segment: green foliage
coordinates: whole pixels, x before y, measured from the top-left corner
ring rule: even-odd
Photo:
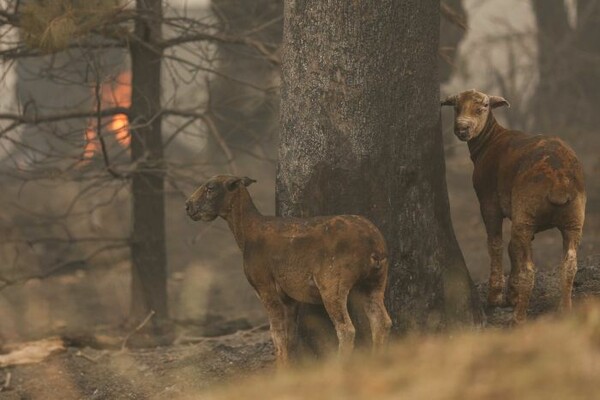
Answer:
[[[117,13],[123,9],[121,0],[31,0],[23,7],[20,21],[21,31],[26,44],[32,48],[38,48],[44,52],[54,52],[59,51],[67,47],[71,41],[83,36],[107,23]]]

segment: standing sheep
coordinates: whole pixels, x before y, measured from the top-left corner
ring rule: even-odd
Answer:
[[[283,365],[288,364],[289,350],[295,339],[297,306],[299,302],[315,304],[323,304],[334,325],[339,342],[339,353],[345,356],[353,351],[355,329],[348,313],[347,301],[350,290],[356,290],[365,296],[360,296],[371,327],[373,347],[381,347],[386,342],[391,326],[391,321],[384,305],[384,293],[386,285],[388,265],[385,240],[378,229],[365,218],[352,215],[306,218],[286,218],[263,216],[256,208],[246,187],[255,181],[251,179],[229,176],[215,176],[195,191],[186,202],[187,214],[194,220],[212,221],[219,216],[226,220],[243,254],[243,265],[245,274],[267,311],[278,364]]]
[[[455,107],[454,133],[459,139],[467,142],[474,166],[473,182],[487,234],[488,249],[491,260],[488,303],[494,307],[503,304],[504,280],[502,262],[502,224],[505,217],[512,221],[509,249],[511,268],[507,300],[509,305],[514,306],[513,321],[519,323],[525,322],[527,309],[534,282],[535,268],[532,259],[531,243],[535,233],[555,227],[562,233],[564,257],[561,266],[561,309],[570,309],[572,286],[577,267],[577,249],[581,239],[584,220],[586,198],[583,173],[581,165],[572,149],[559,138],[528,134],[503,128],[494,117],[491,109],[510,105],[503,97],[486,95],[473,89],[448,97],[441,104]]]

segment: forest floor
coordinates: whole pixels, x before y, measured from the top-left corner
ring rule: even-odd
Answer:
[[[143,399],[238,398],[243,393],[260,394],[262,385],[270,386],[271,395],[245,398],[282,398],[284,391],[288,398],[305,398],[300,389],[304,378],[321,384],[322,376],[303,370],[289,375],[274,374],[274,357],[267,326],[251,327],[228,323],[221,333],[243,328],[235,332],[218,336],[192,336],[193,332],[182,333],[173,345],[148,349],[124,349],[104,350],[87,347],[71,347],[39,363],[0,369],[0,399]],[[470,350],[455,362],[470,371],[471,377],[462,377],[476,384],[474,391],[457,390],[449,374],[442,383],[437,375],[436,380],[442,393],[452,385],[454,391],[444,397],[439,394],[410,398],[514,398],[502,395],[489,379],[496,374],[504,374],[497,365],[504,365],[510,375],[522,368],[523,360],[545,360],[559,348],[571,348],[569,331],[577,342],[577,354],[559,356],[580,364],[580,358],[592,357],[585,366],[562,364],[552,357],[546,361],[550,376],[558,372],[556,362],[565,366],[564,390],[583,390],[583,382],[588,385],[588,371],[600,372],[600,307],[588,307],[570,317],[556,321],[531,322],[518,329],[498,329],[507,326],[511,313],[509,309],[488,309],[488,325],[483,331],[406,338],[395,343],[391,354],[398,353],[398,358],[390,359],[388,354],[385,362],[398,370],[398,376],[384,375],[366,383],[381,392],[381,399],[396,393],[425,395],[431,388],[427,378],[401,366],[417,362],[421,363],[416,370],[426,374],[427,368],[443,368],[432,363],[427,367],[424,356],[435,348],[444,364],[451,363],[446,357],[455,357],[457,341]],[[555,310],[558,297],[555,275],[539,272],[530,310],[531,320]],[[575,304],[584,304],[588,298],[600,297],[600,266],[586,266],[579,269],[574,288]],[[368,360],[344,368],[332,367],[336,377],[323,393],[311,393],[310,398],[332,398],[332,391],[337,387],[339,398],[363,398],[364,390],[356,390],[345,394],[340,383],[359,373],[360,365],[374,363]],[[515,382],[526,392],[538,379],[528,375]],[[487,375],[479,368],[489,362],[493,365]],[[490,341],[493,350],[475,349],[480,341],[484,348]],[[481,298],[485,298],[486,284],[479,284]],[[576,397],[553,397],[558,398],[589,398],[568,392]],[[421,383],[402,383],[402,378]],[[309,370],[328,368],[320,365]],[[583,348],[595,340],[592,348]],[[451,367],[443,373],[455,373]],[[506,386],[507,378],[499,382]],[[481,360],[472,354],[480,354]]]

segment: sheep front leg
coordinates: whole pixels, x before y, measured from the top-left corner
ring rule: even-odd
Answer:
[[[267,313],[270,325],[270,332],[275,349],[276,361],[279,368],[287,366],[289,363],[289,356],[287,339],[286,324],[285,306],[277,294],[265,293],[261,293],[260,296]]]
[[[495,210],[487,211],[482,208],[482,214],[486,230],[487,236],[488,251],[490,259],[490,270],[488,294],[488,304],[491,306],[500,306],[503,304],[504,278],[502,260],[503,243],[502,234],[502,224],[503,218],[501,214]]]
[[[285,326],[288,357],[293,357],[295,354],[297,342],[297,325],[298,303],[292,299],[286,299],[285,304]]]

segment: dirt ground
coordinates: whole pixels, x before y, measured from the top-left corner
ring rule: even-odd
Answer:
[[[267,329],[253,329],[215,338],[197,338],[194,344],[179,344],[151,349],[123,350],[103,350],[69,347],[67,351],[53,356],[41,363],[9,368],[2,370],[3,380],[10,373],[10,385],[0,393],[0,399],[58,399],[62,400],[89,399],[169,399],[192,393],[201,393],[218,384],[224,384],[252,373],[271,370],[273,366],[273,350]]]
[[[67,351],[53,356],[41,363],[1,369],[0,380],[0,399],[59,399],[63,400],[88,399],[156,399],[203,398],[206,393],[226,385],[235,387],[237,382],[255,374],[269,373],[274,370],[274,356],[267,325],[252,328],[222,320],[223,332],[241,329],[233,333],[219,336],[195,336],[202,332],[187,329],[180,330],[175,345],[150,349],[101,350],[88,347],[69,347]],[[556,274],[538,273],[530,313],[534,318],[555,310],[558,298]],[[580,267],[574,287],[575,305],[600,295],[600,265]],[[506,327],[511,315],[510,309],[488,309],[488,324],[485,330],[493,332],[499,327]],[[485,300],[486,284],[479,284],[481,297]],[[412,338],[395,340],[401,343]],[[6,385],[6,379],[10,374],[10,382]],[[212,333],[219,332],[217,327]],[[213,325],[220,325],[217,320]],[[210,331],[203,335],[211,335]]]

